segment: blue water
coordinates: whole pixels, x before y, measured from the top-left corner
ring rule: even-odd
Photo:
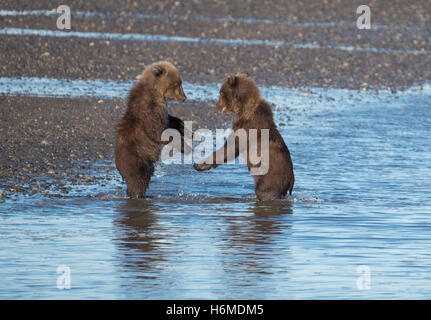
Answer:
[[[256,201],[251,177],[243,164],[228,164],[208,172],[198,173],[189,164],[159,165],[149,190],[147,200],[125,200],[125,188],[111,161],[96,163],[93,174],[102,177],[93,187],[73,185],[71,190],[61,198],[37,195],[13,197],[0,205],[0,298],[60,299],[73,298],[138,299],[327,299],[360,299],[431,298],[431,94],[429,90],[411,90],[394,94],[385,91],[378,93],[328,89],[312,89],[308,94],[292,90],[284,97],[269,88],[264,90],[266,99],[277,104],[274,108],[276,120],[292,154],[296,179],[293,195],[283,200],[266,202]],[[70,289],[59,289],[57,268],[63,264],[70,269]],[[357,270],[365,265],[367,286],[358,285],[365,275]]]

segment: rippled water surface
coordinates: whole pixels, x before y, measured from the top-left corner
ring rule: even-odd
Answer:
[[[267,99],[277,105],[274,110],[279,127],[291,151],[297,182],[292,196],[280,201],[258,202],[255,198],[252,178],[243,164],[227,164],[209,172],[197,173],[189,164],[160,165],[154,177],[146,200],[128,200],[124,198],[124,187],[116,171],[107,171],[107,181],[93,187],[74,186],[66,198],[59,199],[41,196],[23,196],[0,203],[0,298],[37,298],[202,299],[241,299],[402,298],[431,298],[431,90],[412,90],[396,94],[314,89],[307,96],[300,91],[290,90],[284,95],[269,88],[263,91]],[[57,267],[66,265],[71,271],[71,289],[57,289]],[[104,162],[97,165],[108,166],[113,164]]]

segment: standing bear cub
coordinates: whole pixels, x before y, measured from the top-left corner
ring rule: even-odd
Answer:
[[[288,190],[291,195],[294,184],[294,177],[293,166],[289,150],[285,143],[274,122],[271,107],[260,95],[258,88],[247,72],[243,72],[236,75],[230,75],[221,88],[219,99],[216,105],[218,109],[224,112],[233,112],[235,115],[233,122],[233,131],[222,148],[214,152],[207,158],[200,163],[194,165],[194,168],[199,171],[208,170],[228,161],[228,154],[234,153],[234,159],[241,153],[247,153],[246,159],[249,170],[252,171],[256,164],[251,162],[251,152],[252,146],[248,144],[253,130],[262,133],[256,136],[257,146],[257,150],[261,150],[261,159],[266,157],[262,157],[262,153],[267,152],[266,159],[268,160],[267,171],[261,174],[252,174],[255,182],[255,192],[259,200],[269,200],[284,197]],[[246,135],[246,149],[240,146],[239,140],[237,132],[244,131]],[[265,130],[269,135],[268,139],[264,143],[262,135]],[[229,150],[232,145],[228,142],[234,140],[234,150]],[[217,154],[222,154],[225,158],[217,157]]]
[[[146,67],[139,81],[130,91],[127,103],[127,109],[117,128],[117,138],[115,150],[115,158],[116,166],[127,184],[127,195],[132,198],[143,197],[154,171],[154,163],[158,161],[162,146],[168,142],[161,142],[162,132],[168,128],[176,129],[181,133],[182,139],[181,152],[184,152],[184,127],[183,121],[168,114],[166,100],[185,101],[186,97],[182,87],[182,80],[175,66],[167,61],[160,61]]]

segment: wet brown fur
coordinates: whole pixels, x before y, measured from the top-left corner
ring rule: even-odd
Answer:
[[[217,104],[218,109],[225,112],[233,112],[235,115],[232,128],[234,132],[239,129],[245,129],[248,138],[248,129],[269,129],[269,169],[267,173],[263,175],[254,175],[256,196],[260,200],[269,200],[283,197],[287,194],[287,190],[291,194],[295,182],[292,162],[289,150],[285,143],[274,122],[273,115],[270,105],[262,98],[256,85],[247,72],[243,72],[236,75],[229,76],[222,86]],[[217,167],[216,160],[216,150],[209,158],[198,164],[194,164],[194,168],[199,171],[207,170]],[[235,143],[235,158],[239,155],[238,143]],[[227,142],[224,146],[225,163],[227,160]],[[252,165],[248,159],[247,163],[249,170]],[[258,147],[260,144],[260,136],[258,133]]]
[[[159,159],[161,148],[166,143],[160,140],[163,131],[168,128],[178,129],[184,137],[184,128],[183,121],[175,117],[169,115],[167,111],[166,100],[185,101],[186,97],[182,87],[182,81],[176,68],[169,61],[161,61],[148,66],[145,70],[139,81],[131,90],[128,97],[127,109],[117,128],[117,139],[115,151],[116,166],[127,184],[127,196],[134,198],[143,197],[147,189],[154,170],[154,165]],[[184,152],[184,143],[181,151]]]

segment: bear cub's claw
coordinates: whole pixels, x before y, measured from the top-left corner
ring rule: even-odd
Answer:
[[[204,171],[209,170],[213,167],[212,166],[211,164],[201,163],[195,163],[193,166],[195,170],[200,171]]]

